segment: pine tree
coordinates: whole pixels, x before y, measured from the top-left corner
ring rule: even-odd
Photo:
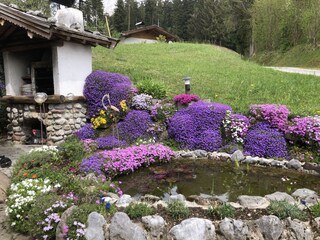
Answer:
[[[126,21],[126,15],[125,6],[123,0],[117,0],[115,11],[112,17],[112,22],[114,29],[118,32],[122,32],[126,30],[126,24],[125,19]]]

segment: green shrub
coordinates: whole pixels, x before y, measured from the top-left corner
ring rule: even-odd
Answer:
[[[137,87],[139,91],[140,94],[144,93],[145,94],[151,95],[153,98],[158,99],[162,99],[166,97],[166,92],[165,87],[163,83],[155,82],[149,79],[144,79],[146,80],[139,81],[137,85]]]
[[[268,213],[276,216],[280,218],[280,219],[284,219],[288,217],[290,217],[293,219],[306,220],[307,216],[305,212],[303,210],[299,209],[297,205],[293,205],[289,203],[286,201],[272,201],[267,209],[267,211]]]
[[[212,217],[217,217],[219,219],[223,219],[227,217],[230,218],[234,217],[235,213],[235,209],[230,204],[226,203],[224,203],[224,204],[213,207],[211,205],[208,210],[208,215]]]
[[[320,202],[316,203],[318,204],[312,206],[311,208],[310,206],[310,210],[311,212],[313,217],[315,218],[320,217]]]
[[[130,203],[124,210],[124,211],[130,218],[135,219],[140,218],[144,216],[151,215],[154,213],[154,209],[146,204],[144,203]]]
[[[86,157],[86,151],[82,143],[75,135],[68,137],[63,143],[59,145],[59,153],[64,160],[67,160],[71,162],[79,162],[84,158]]]
[[[179,201],[170,201],[166,210],[169,215],[173,218],[177,220],[183,219],[187,218],[190,214],[189,208],[185,206],[183,202]]]

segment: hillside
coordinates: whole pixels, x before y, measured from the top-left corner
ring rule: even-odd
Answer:
[[[315,68],[320,69],[320,48],[315,48],[309,45],[300,45],[292,48],[286,52],[269,52],[257,55],[252,58],[252,60],[257,62],[260,64],[270,66],[287,66],[294,67],[311,68]]]
[[[163,82],[167,87],[169,98],[184,91],[184,83],[182,79],[185,75],[192,77],[191,88],[191,92],[198,95],[203,99],[229,104],[235,111],[244,113],[248,111],[250,104],[267,103],[274,103],[287,105],[292,113],[301,115],[316,114],[320,111],[319,104],[320,78],[295,74],[291,74],[279,72],[261,67],[257,64],[247,61],[241,59],[240,55],[226,49],[215,46],[203,44],[176,43],[172,44],[150,44],[118,45],[115,50],[110,50],[100,47],[95,48],[93,52],[93,65],[95,70],[103,70],[113,72],[117,72],[129,76],[134,83],[144,79],[150,79]]]

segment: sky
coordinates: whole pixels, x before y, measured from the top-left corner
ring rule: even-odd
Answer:
[[[112,14],[114,10],[115,6],[116,0],[103,0],[105,13],[106,11],[108,14]]]

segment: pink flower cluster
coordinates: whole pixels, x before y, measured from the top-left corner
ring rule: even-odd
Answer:
[[[176,95],[173,100],[174,100],[175,103],[180,103],[184,105],[186,105],[193,101],[197,102],[200,98],[199,96],[190,94],[178,94],[180,95]]]
[[[271,124],[271,126],[278,128],[280,130],[285,131],[287,126],[288,120],[289,112],[288,108],[284,105],[270,104],[256,104],[250,106],[250,114],[257,120],[263,120]]]
[[[246,135],[249,129],[250,125],[249,119],[245,116],[240,114],[232,114],[231,111],[227,111],[225,119],[223,121],[223,125],[225,132],[226,137],[230,139],[242,144],[244,142],[244,138]]]
[[[119,149],[115,149],[107,151],[102,151],[88,158],[83,160],[80,167],[83,172],[94,172],[100,175],[102,171],[107,173],[111,175],[122,174],[128,172],[132,172],[136,169],[142,166],[148,166],[152,163],[159,162],[163,162],[170,161],[175,155],[173,151],[170,148],[160,144],[148,144]]]
[[[292,134],[296,136],[301,137],[303,141],[307,144],[312,144],[312,141],[313,142],[317,143],[320,148],[320,117],[318,116],[313,117],[309,116],[307,117],[299,117],[292,119],[292,124],[288,126],[287,133]]]

